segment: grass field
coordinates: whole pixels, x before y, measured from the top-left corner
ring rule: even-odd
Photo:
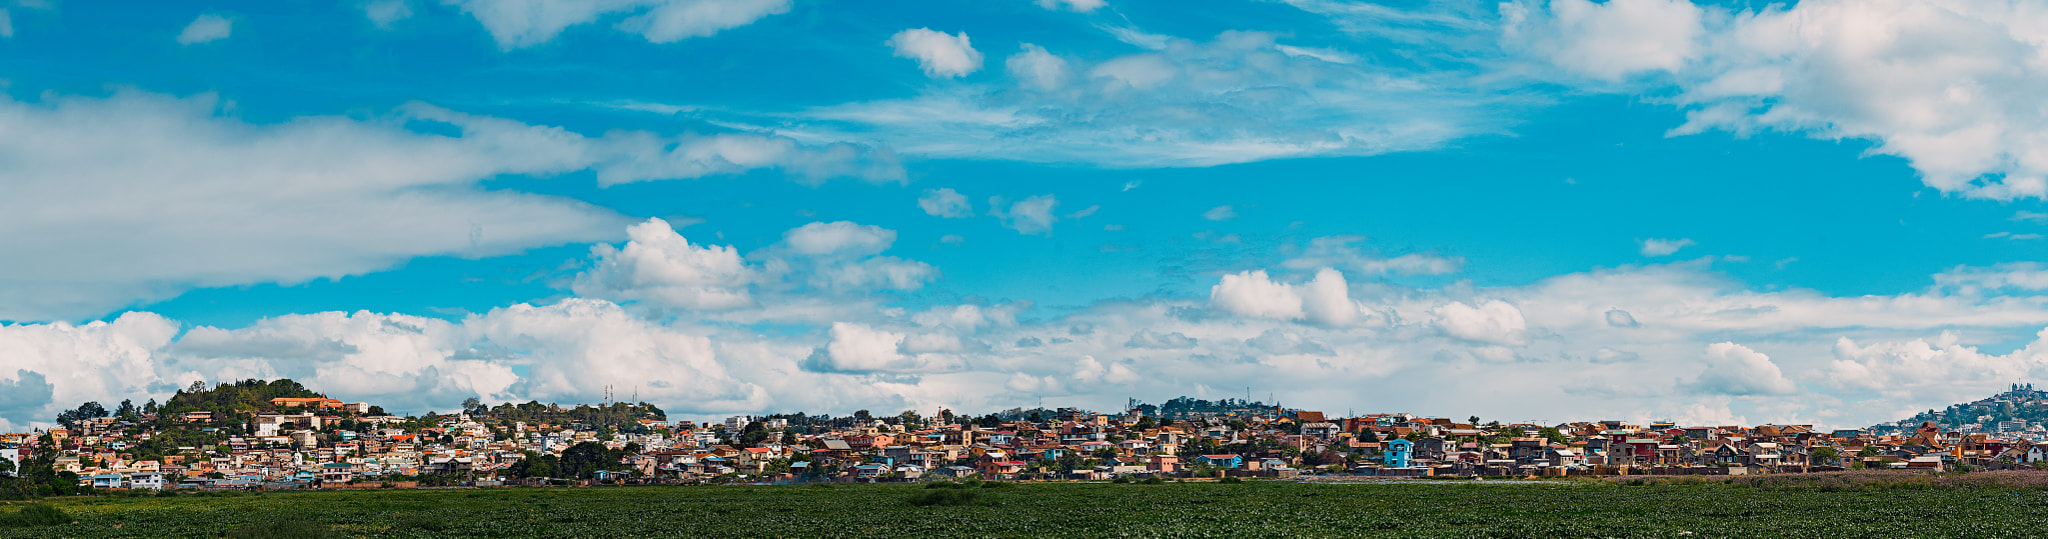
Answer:
[[[225,496],[72,498],[46,501],[68,514],[75,524],[0,528],[0,537],[314,536],[357,537],[531,536],[570,537],[685,536],[699,537],[950,536],[1155,537],[1300,536],[1481,537],[2048,537],[2048,490],[2025,485],[1730,485],[1717,482],[1630,484],[1626,481],[1559,481],[1530,484],[1319,484],[1255,481],[1242,484],[1030,484],[959,490],[923,507],[911,502],[937,491],[914,485],[624,487],[310,492]],[[18,501],[0,513],[21,509]]]

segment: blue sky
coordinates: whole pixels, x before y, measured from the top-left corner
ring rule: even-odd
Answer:
[[[2000,3],[1907,1],[1698,4],[1669,0],[1447,2],[1018,0],[855,3],[796,0],[446,0],[89,3],[11,0],[0,18],[0,261],[0,427],[34,426],[79,401],[161,398],[194,379],[292,376],[346,397],[419,413],[464,399],[588,401],[615,385],[684,415],[952,408],[975,412],[1040,403],[1106,408],[1136,399],[1274,392],[1307,407],[1558,420],[1612,418],[1863,426],[2048,374],[2042,249],[2048,120],[2032,100],[2048,82],[2040,36],[2048,13]]]

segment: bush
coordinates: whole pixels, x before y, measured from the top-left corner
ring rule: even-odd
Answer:
[[[1161,484],[1165,482],[1162,478],[1154,476],[1156,477],[1150,477],[1142,481],[1142,484],[1154,485]]]
[[[1238,484],[1245,483],[1243,479],[1235,477],[1223,477],[1219,482],[1223,484]]]
[[[1010,488],[1012,484],[1003,482],[993,481],[987,481],[980,484],[980,488]]]
[[[45,504],[30,504],[11,514],[0,515],[0,525],[11,527],[45,526],[66,524],[72,521],[71,517],[59,508]]]
[[[913,505],[922,507],[937,506],[955,506],[974,505],[980,502],[980,493],[969,490],[944,488],[935,489],[912,496],[909,501]]]
[[[927,484],[923,488],[930,489],[964,489],[973,487],[973,485],[962,483],[957,483],[949,481],[941,481]]]
[[[324,539],[338,537],[331,529],[317,522],[280,515],[270,515],[263,518],[246,523],[230,532],[226,537],[256,539],[265,538]]]
[[[1127,476],[1118,476],[1112,480],[1112,483],[1121,484],[1126,484],[1131,483],[1131,479]]]

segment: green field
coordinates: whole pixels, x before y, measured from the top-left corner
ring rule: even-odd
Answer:
[[[1026,484],[954,490],[968,505],[915,506],[910,500],[940,491],[909,485],[622,487],[314,492],[174,497],[103,497],[48,500],[78,523],[51,526],[0,527],[0,537],[66,537],[277,536],[311,533],[337,537],[549,536],[836,537],[1126,536],[1644,537],[2048,537],[2048,491],[2034,486],[1976,485],[1804,486],[1606,481],[1558,481],[1529,484],[1315,484],[1255,481],[1242,484],[1190,483],[1140,484]],[[17,501],[0,512],[20,509]]]

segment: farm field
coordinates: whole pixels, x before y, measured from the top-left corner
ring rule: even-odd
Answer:
[[[216,496],[71,498],[46,501],[66,512],[77,524],[0,528],[0,537],[217,537],[221,536],[440,537],[637,537],[641,536],[760,537],[888,536],[893,537],[1103,537],[1346,536],[1423,537],[2048,537],[2048,489],[2013,485],[1804,487],[1730,485],[1713,482],[1632,484],[1614,481],[1546,481],[1527,484],[1396,483],[1332,484],[1290,482],[1123,484],[1020,484],[997,488],[929,489],[914,485],[621,487],[295,492]],[[912,504],[944,491],[936,506]],[[21,501],[0,508],[0,515],[20,508]]]

